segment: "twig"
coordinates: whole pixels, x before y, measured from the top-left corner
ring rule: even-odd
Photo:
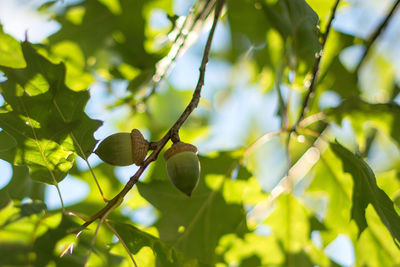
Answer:
[[[365,49],[359,62],[356,68],[356,73],[357,73],[364,61],[370,49],[374,43],[388,24],[396,9],[400,3],[400,0],[397,0],[388,14],[384,20],[375,31],[369,38],[365,45]]]
[[[271,191],[268,197],[264,201],[260,202],[255,206],[253,210],[249,212],[248,216],[248,220],[258,222],[264,221],[266,214],[265,210],[269,210],[271,206],[277,198],[283,194],[291,191],[293,186],[299,183],[303,179],[305,178],[307,174],[317,162],[319,160],[320,156],[325,150],[328,145],[328,142],[326,142],[325,133],[321,133],[320,137],[315,140],[312,145],[297,161],[290,169],[287,176],[280,180],[280,181]],[[261,219],[259,214],[262,214]]]
[[[308,92],[304,100],[300,115],[296,123],[293,128],[294,130],[302,120],[309,110],[311,103],[311,101],[315,93],[316,84],[317,84],[321,59],[323,55],[324,47],[326,43],[331,27],[333,21],[335,16],[338,5],[340,1],[341,0],[337,0],[334,6],[333,7],[327,27],[322,37],[322,41],[321,48],[317,55],[316,54],[316,59],[313,68],[312,76]]]
[[[280,130],[280,131],[268,133],[264,135],[259,138],[252,144],[248,147],[246,149],[243,153],[242,159],[243,158],[249,157],[247,156],[252,153],[252,151],[258,147],[263,144],[282,133],[282,130]]]
[[[85,153],[82,148],[82,147],[77,139],[73,133],[72,131],[70,134],[72,139],[73,139],[74,144],[78,147],[79,152],[81,153],[81,157],[83,158],[87,165],[89,169],[99,191],[103,200],[103,201],[107,202],[107,200],[105,197],[100,185],[92,168]],[[55,99],[53,99],[53,103],[57,110],[64,123],[66,123],[68,122],[61,109]]]
[[[213,23],[210,31],[204,51],[202,61],[199,70],[200,72],[198,82],[197,84],[191,100],[179,118],[157,144],[153,152],[149,155],[136,172],[130,179],[122,190],[112,199],[108,202],[106,206],[93,216],[81,226],[85,228],[91,224],[91,223],[99,218],[104,218],[104,215],[108,214],[110,210],[114,209],[117,205],[137,182],[142,174],[151,162],[155,161],[163,148],[169,140],[179,140],[178,131],[193,111],[198,105],[200,98],[202,86],[204,85],[205,71],[209,56],[213,37],[218,20],[220,14],[225,0],[218,0],[215,10]]]
[[[192,7],[191,11],[186,17],[177,35],[174,40],[174,43],[169,52],[168,55],[158,62],[157,65],[156,71],[151,81],[149,92],[138,102],[143,103],[147,101],[156,91],[158,87],[161,82],[169,73],[174,63],[181,54],[185,52],[188,47],[187,42],[186,42],[188,38],[192,33],[198,24],[199,20],[201,22],[209,15],[212,8],[216,1],[217,0],[209,0],[204,5],[197,16],[193,20],[192,18],[194,15],[194,8]],[[190,21],[190,24],[187,22]],[[185,26],[190,25],[187,27]]]
[[[135,267],[139,267],[138,266],[133,256],[125,242],[115,229],[109,224],[107,220],[105,220],[104,223],[114,234],[118,239],[121,243],[124,248],[128,254]]]
[[[84,267],[87,267],[89,262],[90,257],[93,250],[94,245],[95,247],[95,242],[97,238],[97,235],[101,225],[104,221],[106,217],[109,214],[105,214],[100,220],[99,224],[97,226],[93,238],[92,236],[91,245],[88,254],[86,257]]]
[[[114,206],[113,206],[108,210],[100,217],[100,221],[96,228],[94,235],[91,241],[91,246],[88,254],[85,261],[85,267],[89,265],[88,264],[93,248],[94,247],[98,232],[100,228],[100,227],[106,219],[110,212],[111,214],[112,210],[119,206],[122,202],[123,199],[122,198],[118,198],[117,201]],[[80,231],[76,236],[78,237],[80,235]]]

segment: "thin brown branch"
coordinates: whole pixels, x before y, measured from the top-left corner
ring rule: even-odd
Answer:
[[[386,17],[375,31],[369,38],[365,45],[365,49],[358,64],[356,68],[356,73],[357,73],[364,61],[370,49],[380,35],[386,27],[388,24],[396,9],[399,5],[400,4],[400,0],[397,0],[389,12]]]
[[[205,47],[199,71],[200,71],[199,78],[191,100],[179,118],[157,144],[152,153],[149,155],[136,172],[130,179],[122,190],[112,199],[108,202],[106,206],[94,215],[81,226],[85,228],[90,225],[93,221],[102,218],[112,210],[118,206],[117,204],[122,201],[123,198],[138,181],[140,177],[151,162],[155,161],[162,150],[169,140],[177,137],[179,130],[189,116],[198,105],[200,98],[202,88],[204,84],[206,65],[207,64],[211,48],[212,41],[218,20],[220,14],[225,0],[218,0],[214,13],[214,19]]]
[[[316,56],[316,60],[315,60],[313,68],[311,81],[308,90],[307,94],[304,100],[300,115],[293,129],[295,129],[298,125],[303,119],[309,110],[311,105],[311,101],[315,93],[316,85],[318,80],[320,64],[326,42],[331,28],[332,23],[335,17],[336,11],[340,0],[337,0],[335,4],[332,9],[329,21],[328,22],[325,32],[322,37],[321,49],[320,50]]]

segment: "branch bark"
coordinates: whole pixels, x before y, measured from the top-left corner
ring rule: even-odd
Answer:
[[[224,4],[224,0],[218,0],[214,13],[214,17],[212,26],[208,36],[199,70],[200,72],[198,81],[191,100],[179,118],[164,136],[157,142],[153,144],[153,151],[146,159],[120,192],[112,199],[108,202],[106,206],[86,221],[81,228],[85,228],[91,224],[91,223],[100,218],[104,218],[109,212],[120,205],[124,197],[137,182],[149,164],[157,159],[159,154],[170,139],[175,142],[179,140],[178,131],[190,115],[198,105],[201,94],[201,90],[204,84],[206,65],[208,61],[213,37],[222,8]]]

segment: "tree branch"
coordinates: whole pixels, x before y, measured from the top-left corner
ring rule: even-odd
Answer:
[[[340,0],[337,0],[332,9],[331,15],[324,34],[323,33],[321,48],[317,55],[316,54],[316,59],[313,68],[312,76],[308,92],[304,100],[300,115],[296,123],[293,128],[294,130],[303,119],[309,110],[311,105],[311,101],[315,93],[315,90],[318,79],[319,74],[319,70],[321,59],[323,55],[324,48],[330,31],[332,23],[335,17],[336,11]]]
[[[357,73],[364,61],[370,49],[374,43],[388,24],[396,9],[400,3],[400,0],[397,0],[390,11],[387,15],[383,22],[380,25],[375,31],[369,38],[365,45],[365,49],[359,62],[356,68],[356,73]]]
[[[216,1],[217,0],[207,0],[209,1],[204,1],[204,5],[199,7],[200,10],[195,17],[193,6],[190,12],[186,17],[179,31],[174,40],[174,43],[171,48],[167,56],[162,59],[156,64],[157,68],[151,82],[150,86],[151,88],[141,100],[139,100],[139,103],[145,103],[156,91],[161,82],[169,73],[176,60],[187,50],[190,45],[192,40],[187,43],[186,40],[194,38],[187,38],[190,36],[201,29],[201,24],[206,20],[212,9]]]
[[[110,211],[119,206],[124,197],[137,182],[150,163],[156,160],[159,154],[168,141],[177,137],[179,130],[189,116],[198,105],[200,98],[202,88],[204,84],[205,72],[210,52],[212,41],[218,20],[220,14],[225,0],[218,0],[214,13],[214,19],[205,47],[201,64],[199,70],[200,72],[198,82],[197,84],[191,100],[179,118],[169,130],[162,138],[161,140],[153,144],[153,151],[146,159],[134,175],[130,179],[122,190],[112,199],[108,202],[106,206],[86,221],[82,226],[84,229],[94,221],[107,215]]]

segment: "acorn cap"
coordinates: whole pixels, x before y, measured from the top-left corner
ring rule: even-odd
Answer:
[[[178,143],[174,143],[164,154],[164,158],[166,161],[171,157],[179,153],[184,152],[192,152],[196,154],[196,156],[198,152],[197,147],[191,144],[182,142],[176,142]]]
[[[131,138],[132,146],[132,159],[134,163],[134,164],[139,165],[143,162],[147,154],[149,147],[149,142],[146,140],[138,129],[133,129],[130,134]]]

